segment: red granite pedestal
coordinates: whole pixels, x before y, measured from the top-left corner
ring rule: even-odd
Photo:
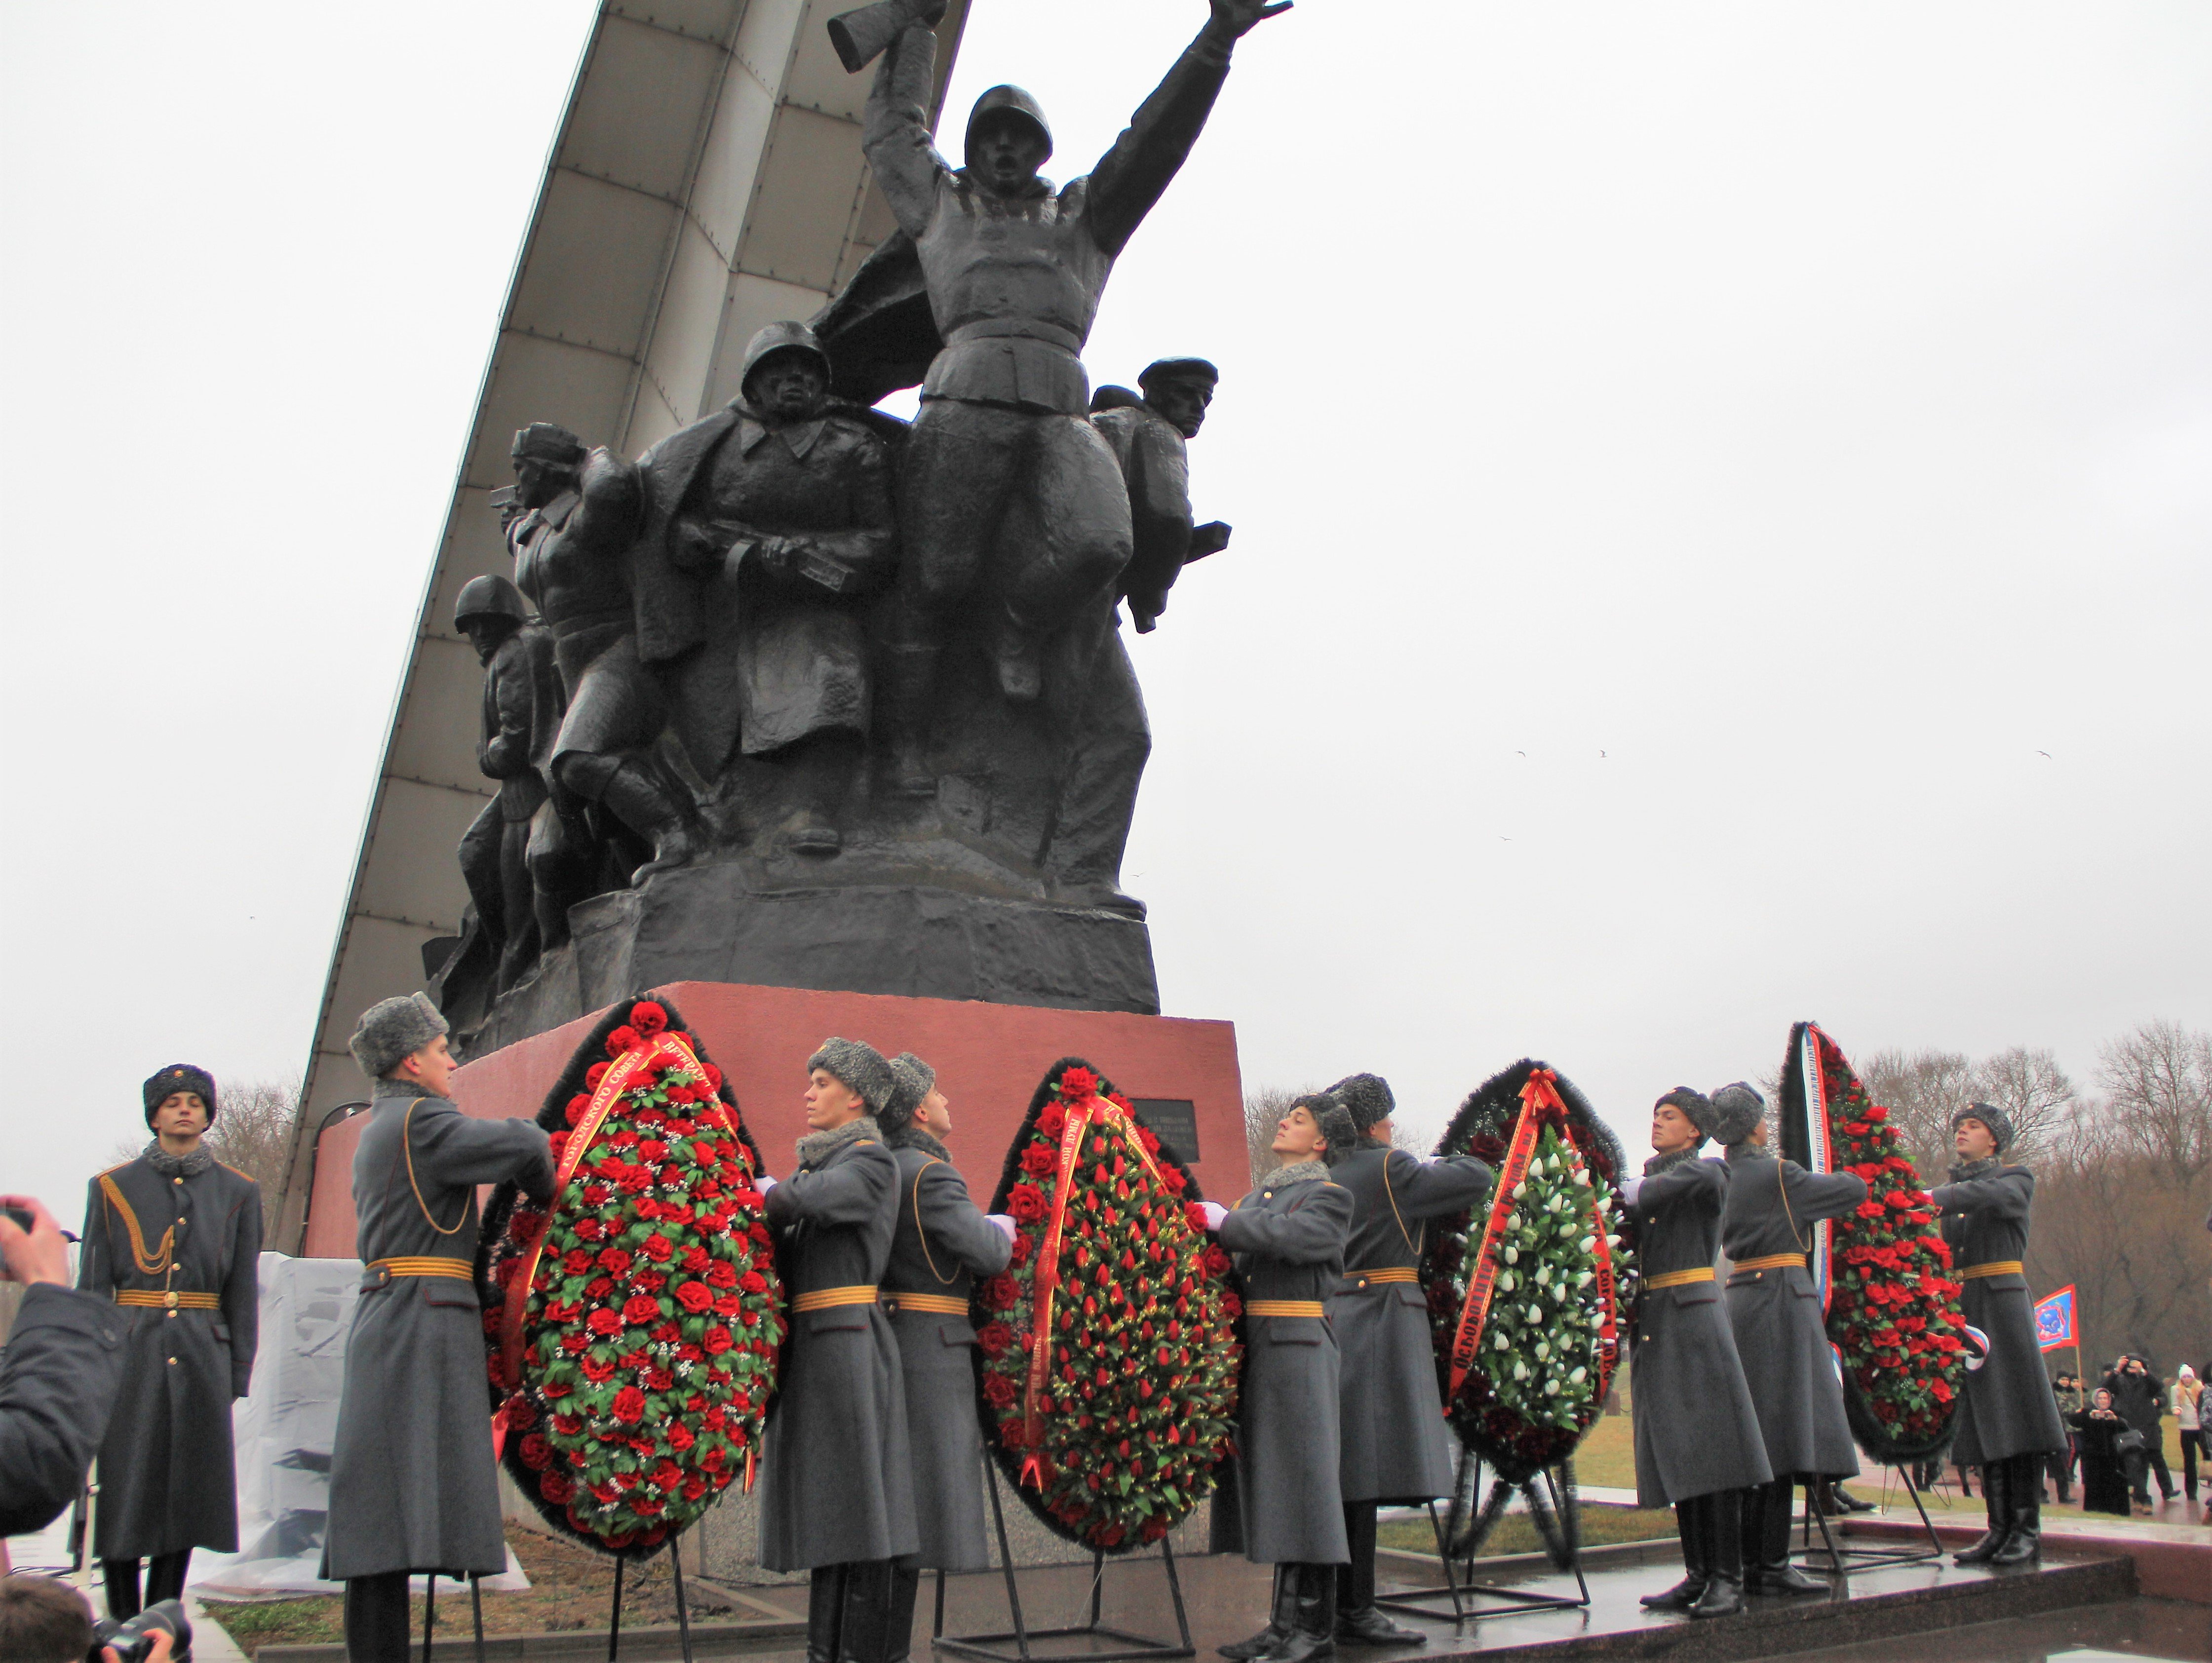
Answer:
[[[867,1041],[888,1055],[910,1049],[935,1066],[955,1121],[951,1147],[980,1202],[987,1200],[1030,1097],[1052,1062],[1079,1054],[1104,1073],[1191,1168],[1206,1194],[1233,1199],[1248,1187],[1249,1173],[1234,1029],[1228,1022],[709,982],[674,982],[652,991],[672,1002],[730,1082],[772,1174],[790,1170],[793,1142],[805,1131],[802,1101],[806,1058],[830,1034]],[[464,1112],[486,1118],[534,1116],[571,1053],[598,1018],[597,1012],[471,1060],[455,1077],[454,1098]],[[351,1258],[356,1247],[350,1184],[352,1155],[365,1122],[359,1115],[327,1128],[319,1140],[303,1254]]]

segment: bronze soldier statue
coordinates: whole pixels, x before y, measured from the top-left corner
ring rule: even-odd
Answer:
[[[1217,367],[1205,359],[1193,357],[1154,361],[1139,376],[1141,398],[1113,385],[1099,387],[1091,400],[1092,421],[1113,449],[1123,475],[1131,509],[1133,554],[1118,584],[1139,633],[1151,633],[1166,606],[1167,593],[1187,563],[1226,548],[1231,528],[1218,521],[1194,526],[1189,496],[1187,442],[1195,438],[1203,425],[1220,379]]]
[[[889,450],[859,416],[829,406],[830,363],[806,326],[786,321],[763,327],[747,346],[738,401],[659,443],[640,460],[647,500],[647,537],[675,570],[698,580],[710,626],[704,644],[678,669],[678,719],[687,751],[703,776],[720,775],[736,741],[741,756],[776,764],[794,802],[780,830],[784,847],[823,857],[841,850],[840,810],[861,764],[870,724],[868,656],[860,610],[890,576],[896,546]]]
[[[1036,100],[1018,87],[994,87],[977,101],[966,130],[966,166],[956,172],[933,149],[924,108],[933,85],[935,39],[925,23],[943,14],[942,0],[902,0],[908,22],[886,52],[867,102],[864,148],[921,272],[940,346],[921,381],[921,405],[901,468],[902,556],[885,672],[892,788],[915,796],[935,791],[927,747],[939,660],[956,615],[983,596],[988,652],[1006,698],[1032,702],[1043,690],[1041,646],[1091,598],[1111,588],[1133,553],[1127,499],[1106,443],[1087,420],[1087,377],[1079,357],[1114,261],[1187,156],[1225,78],[1234,41],[1282,7],[1253,0],[1212,0],[1211,18],[1092,173],[1056,191],[1036,173],[1053,151],[1050,132]],[[890,244],[855,280],[881,284]]]
[[[588,452],[573,432],[542,421],[518,431],[513,449],[520,513],[507,530],[517,561],[516,581],[552,634],[568,707],[548,764],[554,790],[599,805],[649,846],[652,856],[636,870],[636,877],[688,862],[702,850],[702,838],[688,794],[655,756],[668,716],[666,699],[649,663],[685,652],[702,637],[695,606],[688,615],[660,567],[628,559],[639,526],[641,493],[637,468],[600,449]]]
[[[456,599],[455,626],[472,644],[486,672],[477,760],[481,773],[499,783],[498,792],[465,833],[459,847],[460,866],[493,962],[493,993],[504,992],[530,972],[541,951],[544,916],[534,891],[530,855],[533,821],[550,801],[543,774],[563,713],[561,686],[550,634],[531,622],[527,604],[512,582],[495,574],[471,579]]]

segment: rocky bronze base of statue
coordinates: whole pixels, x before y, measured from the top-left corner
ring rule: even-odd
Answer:
[[[543,955],[536,974],[484,1010],[465,1013],[464,1041],[469,1054],[481,1054],[570,1022],[640,987],[694,980],[972,1000],[1028,1006],[1158,1014],[1159,998],[1146,926],[1125,913],[951,889],[935,883],[884,882],[774,889],[770,870],[738,859],[659,874],[641,887],[601,895],[571,910],[571,941]]]

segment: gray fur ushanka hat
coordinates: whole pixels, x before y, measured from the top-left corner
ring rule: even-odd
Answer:
[[[150,1127],[155,1108],[171,1095],[185,1092],[199,1095],[205,1108],[209,1124],[212,1126],[217,1113],[217,1097],[214,1081],[208,1071],[189,1064],[173,1064],[162,1068],[143,1083],[144,1117]]]
[[[1362,1072],[1348,1076],[1327,1089],[1328,1094],[1349,1113],[1357,1132],[1364,1133],[1374,1125],[1395,1113],[1395,1096],[1387,1081],[1374,1073]]]
[[[347,1046],[356,1061],[373,1079],[384,1077],[396,1064],[450,1030],[448,1023],[427,995],[418,992],[383,1000],[364,1011]]]
[[[1687,1086],[1678,1086],[1657,1099],[1653,1108],[1669,1105],[1675,1107],[1698,1129],[1701,1139],[1711,1137],[1714,1120],[1713,1105],[1704,1095]]]
[[[807,1071],[823,1070],[863,1099],[870,1115],[884,1119],[897,1083],[890,1063],[871,1045],[834,1036],[826,1039],[807,1062]]]
[[[893,1091],[882,1115],[887,1126],[903,1126],[933,1089],[936,1077],[934,1068],[910,1052],[903,1052],[887,1064],[895,1080]]]
[[[1702,1129],[1724,1147],[1742,1143],[1764,1119],[1766,1107],[1763,1095],[1747,1083],[1740,1081],[1720,1088],[1709,1099],[1713,1122]]]
[[[1321,1156],[1325,1163],[1333,1167],[1353,1153],[1362,1131],[1356,1124],[1351,1112],[1334,1099],[1329,1099],[1327,1106],[1316,1114],[1316,1122],[1327,1144]]]
[[[1972,1119],[1982,1121],[1995,1140],[1996,1153],[2001,1156],[2014,1140],[2015,1132],[2008,1115],[1996,1106],[1982,1102],[1972,1102],[1954,1114],[1948,1125],[1954,1134],[1962,1120]]]

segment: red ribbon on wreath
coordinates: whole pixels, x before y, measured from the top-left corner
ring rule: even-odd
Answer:
[[[1514,1193],[1524,1180],[1545,1123],[1566,1124],[1568,1108],[1558,1092],[1554,1070],[1534,1069],[1521,1091],[1522,1105],[1504,1166],[1499,1173],[1491,1209],[1451,1348],[1448,1402],[1456,1399],[1467,1376],[1475,1366],[1498,1271],[1498,1244],[1514,1204]],[[1601,1217],[1597,1215],[1593,1180],[1591,1223],[1601,1309],[1596,1399],[1601,1401],[1617,1365],[1619,1349],[1613,1268]],[[1570,1136],[1564,1140],[1575,1168],[1586,1171],[1581,1152]]]

